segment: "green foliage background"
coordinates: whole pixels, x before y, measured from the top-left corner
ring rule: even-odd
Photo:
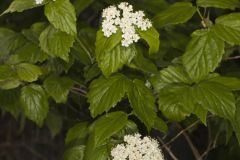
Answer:
[[[239,65],[240,25],[240,0],[199,0],[195,1],[187,0],[178,1],[172,0],[134,0],[128,1],[137,9],[144,10],[153,23],[153,27],[146,31],[138,31],[141,41],[126,48],[121,46],[121,31],[108,38],[104,37],[101,28],[101,11],[109,5],[120,3],[116,0],[55,0],[44,0],[43,4],[37,6],[34,0],[16,0],[12,1],[2,0],[0,4],[1,15],[0,21],[0,108],[2,113],[8,112],[17,120],[25,118],[34,122],[39,127],[48,127],[53,137],[66,132],[64,160],[104,160],[110,158],[109,152],[113,146],[121,142],[124,135],[139,132],[144,135],[151,135],[157,137],[168,136],[172,134],[173,125],[177,122],[185,126],[199,120],[198,126],[204,126],[210,136],[217,137],[213,155],[206,155],[202,158],[217,159],[225,158],[232,159],[238,153],[233,150],[239,151],[237,139],[240,143],[240,110],[239,106],[240,74]],[[196,127],[188,132],[192,137],[201,127]],[[197,146],[200,151],[204,153],[201,148]]]

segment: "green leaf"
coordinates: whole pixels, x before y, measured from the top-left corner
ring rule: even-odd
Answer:
[[[195,99],[204,109],[209,111],[219,116],[230,120],[234,118],[235,114],[236,107],[235,104],[235,99],[233,94],[229,88],[221,84],[214,82],[208,81],[204,81],[194,86],[194,90],[193,95],[195,98]]]
[[[59,113],[55,111],[56,112],[51,111],[53,112],[49,112],[47,118],[46,117],[46,122],[47,126],[50,131],[52,138],[53,138],[58,134],[61,132],[63,125],[63,121],[62,117]]]
[[[88,141],[88,143],[85,151],[84,160],[108,160],[110,159],[109,154],[109,150],[108,145],[104,145],[94,148],[92,144],[92,142],[89,143]],[[93,140],[89,140],[91,141]]]
[[[0,88],[5,90],[12,89],[17,87],[22,83],[19,80],[19,78],[15,70],[14,66],[10,65],[0,65]]]
[[[48,26],[41,34],[39,38],[40,44],[41,49],[48,54],[53,57],[59,57],[64,60],[68,62],[69,61],[69,57],[70,47],[72,47],[74,42],[74,38],[73,36],[56,29],[52,26]]]
[[[133,83],[132,83],[128,93],[128,98],[133,109],[134,114],[147,126],[148,130],[149,130],[153,127],[156,117],[157,117],[156,112],[155,103],[155,99],[151,91],[151,90],[148,89],[142,81],[138,80],[134,80]]]
[[[7,62],[8,63],[14,64],[23,62],[34,63],[41,62],[45,61],[48,57],[48,55],[41,50],[36,44],[30,42],[28,43],[27,43],[22,47],[18,49],[15,53],[15,54],[12,55]]]
[[[4,90],[7,90],[16,88],[21,85],[21,81],[13,79],[8,79],[10,80],[0,81],[0,88]]]
[[[16,65],[16,67],[17,73],[20,79],[20,80],[28,82],[32,82],[37,80],[38,78],[42,73],[41,68],[35,65],[27,63],[23,63]]]
[[[82,122],[83,123],[79,123],[75,125],[71,128],[68,131],[65,139],[65,143],[68,144],[73,141],[78,139],[85,138],[86,134],[87,136],[88,129],[87,131],[88,125],[88,123]]]
[[[208,80],[214,82],[215,82],[223,85],[231,89],[232,90],[240,90],[240,79],[232,77],[225,77],[221,76],[217,76]]]
[[[195,104],[195,107],[193,112],[201,121],[203,123],[207,126],[207,115],[208,111],[205,109],[199,104]]]
[[[113,34],[113,35],[109,37],[105,37],[101,29],[97,32],[96,42],[95,45],[96,45],[95,52],[97,61],[99,61],[100,58],[106,54],[106,52],[109,52],[119,44],[122,38],[121,36],[121,32],[118,30],[116,34]]]
[[[180,121],[182,120],[191,113],[193,112],[194,108],[194,103],[192,95],[192,88],[186,85],[180,84],[174,84],[167,86],[160,91],[159,94],[159,98],[158,102],[160,111],[165,115],[168,119],[176,121]]]
[[[119,44],[112,50],[108,52],[106,52],[98,59],[98,63],[100,68],[105,76],[109,76],[113,73],[122,68],[125,64],[129,64],[132,60],[136,54],[136,49],[134,45],[132,45],[128,47],[124,47]]]
[[[31,84],[22,88],[21,93],[21,97],[20,99],[24,113],[30,120],[34,121],[37,125],[41,127],[43,124],[44,119],[47,117],[48,111],[49,109],[48,104],[48,100],[45,92],[41,86],[35,84]]]
[[[81,145],[79,146],[75,146],[71,148],[66,150],[64,154],[64,160],[83,160],[84,156],[85,146]]]
[[[192,4],[188,2],[177,2],[169,7],[165,10],[157,15],[153,20],[154,23],[156,27],[162,27],[167,25],[174,24],[184,23],[188,21],[195,13],[196,12],[196,8],[192,6]]]
[[[231,10],[235,9],[235,8],[240,6],[239,0],[197,0],[197,5],[203,7],[213,7],[227,9],[233,9]]]
[[[21,12],[25,10],[30,9],[43,5],[48,2],[48,0],[44,0],[44,2],[43,3],[38,5],[39,4],[36,4],[35,0],[14,0],[10,5],[7,10],[4,11],[1,15],[8,13],[17,12]]]
[[[218,37],[227,42],[231,44],[240,44],[240,14],[238,13],[230,13],[232,14],[225,15],[220,17],[216,19],[216,23],[213,28],[213,30]]]
[[[5,111],[10,112],[16,119],[18,115],[19,115],[20,111],[19,103],[20,105],[19,96],[20,98],[19,90],[13,89],[15,90],[0,90],[0,108]]]
[[[213,72],[216,68],[221,60],[224,53],[224,42],[211,32],[211,30],[198,30],[193,33],[192,38],[183,56],[183,64],[186,69],[187,73],[188,73],[192,80],[197,81],[195,82],[199,81],[205,77],[210,73],[208,72]]]
[[[128,115],[123,112],[112,112],[101,117],[95,121],[93,127],[94,127],[92,132],[93,132],[92,137],[91,137],[94,142],[94,146],[91,146],[94,148],[101,145],[104,142],[114,134],[121,130],[127,123],[128,121]]]
[[[149,54],[157,53],[159,49],[160,44],[160,40],[159,37],[160,39],[159,35],[160,36],[157,30],[153,27],[150,28],[146,31],[137,30],[137,31],[142,39],[143,39],[148,43],[149,47]]]
[[[74,6],[76,10],[77,15],[78,15],[86,8],[92,3],[95,1],[93,0],[75,0],[74,2]]]
[[[239,103],[240,105],[239,101],[240,103],[239,99],[240,100],[238,96],[237,100],[236,107],[237,105],[236,110],[235,116],[233,120],[231,120],[231,123],[235,132],[237,139],[238,139],[238,143],[240,143],[240,107]]]
[[[25,43],[25,40],[23,36],[12,31],[12,30],[5,28],[0,28],[0,40],[1,38],[0,45],[0,60],[5,56],[13,52],[20,47]]]
[[[138,49],[137,54],[134,58],[133,60],[128,66],[132,68],[140,70],[144,72],[151,73],[157,73],[158,69],[157,71],[157,66],[150,60],[144,57],[144,56],[141,49]]]
[[[73,85],[73,81],[67,77],[62,77],[50,76],[52,77],[48,77],[44,82],[44,85],[43,85],[45,89],[50,96],[54,98],[54,100],[58,103],[66,103],[68,97],[69,91]]]
[[[52,25],[56,28],[62,31],[62,32],[66,32],[68,34],[72,35],[76,35],[77,31],[76,26],[76,15],[74,6],[73,6],[69,0],[55,0],[57,1],[52,1],[46,4],[45,7],[45,11],[44,11],[46,16]]]
[[[164,133],[167,133],[168,131],[168,126],[167,125],[161,118],[157,117],[155,120],[154,125],[154,127],[152,127]]]
[[[111,107],[113,107],[123,98],[129,87],[129,82],[128,78],[121,74],[117,74],[113,76],[108,78],[102,77],[93,81],[89,87],[90,89],[87,96],[88,98],[88,102],[90,103],[90,107],[91,115],[94,117],[104,112],[108,112]]]

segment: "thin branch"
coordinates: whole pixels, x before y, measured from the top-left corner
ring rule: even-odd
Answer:
[[[80,92],[84,94],[87,94],[87,91],[83,90],[83,89],[75,87],[72,87],[72,89]]]
[[[170,156],[173,160],[178,160],[178,159],[173,153],[170,148],[166,146],[167,147],[164,147]],[[164,144],[163,140],[159,137],[158,136],[158,140],[159,140],[161,144]]]
[[[163,145],[162,147],[164,148],[173,142],[178,138],[185,132],[193,127],[201,121],[199,120],[196,121],[190,125],[186,128],[182,130],[174,137],[168,142]]]
[[[202,158],[199,152],[194,145],[191,140],[189,136],[186,132],[183,132],[183,136],[184,136],[186,140],[189,145],[189,146],[191,149],[196,160],[202,160]],[[179,129],[183,129],[182,128],[180,124],[177,124],[177,126]]]
[[[81,93],[74,90],[71,90],[69,91],[75,94],[77,94],[81,96],[86,97],[86,95]]]
[[[233,57],[228,57],[223,60],[235,60],[240,59],[240,56],[235,56]]]

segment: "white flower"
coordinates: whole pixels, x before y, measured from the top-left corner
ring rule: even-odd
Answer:
[[[44,0],[35,0],[35,3],[38,4],[42,4]]]
[[[128,47],[131,44],[139,41],[140,37],[136,32],[136,28],[141,29],[139,30],[145,31],[151,27],[152,27],[152,24],[149,19],[145,18],[144,19],[145,15],[143,11],[138,11],[134,12],[133,9],[132,5],[130,5],[126,2],[123,2],[118,5],[118,7],[113,6],[109,6],[109,7],[103,10],[102,16],[103,20],[102,25],[102,30],[104,34],[104,36],[109,37],[113,34],[117,32],[118,29],[120,29],[122,33],[122,46]]]
[[[111,156],[113,157],[113,160],[164,160],[163,154],[159,148],[158,142],[155,140],[148,137],[141,138],[141,136],[140,134],[136,134],[134,135],[128,135],[124,136],[124,142],[123,144],[119,144],[114,148],[113,148],[111,152]]]

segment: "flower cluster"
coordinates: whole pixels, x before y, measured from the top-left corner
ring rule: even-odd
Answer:
[[[128,135],[124,136],[124,142],[123,144],[119,144],[114,148],[113,148],[111,152],[111,156],[113,157],[113,160],[164,160],[163,154],[159,148],[158,142],[155,140],[148,137],[141,138],[141,135],[137,134],[133,135]]]
[[[122,35],[122,46],[126,47],[133,43],[138,41],[140,38],[135,29],[137,28],[143,31],[145,31],[151,27],[152,27],[152,24],[149,19],[145,18],[144,19],[145,15],[143,11],[138,11],[134,12],[133,9],[132,5],[130,5],[126,2],[121,2],[117,7],[115,6],[110,6],[107,8],[103,10],[102,16],[103,20],[102,25],[102,30],[104,34],[104,36],[109,37],[113,34],[117,32],[118,29],[121,29]]]
[[[44,0],[35,0],[35,3],[39,5],[40,4],[42,4]]]

